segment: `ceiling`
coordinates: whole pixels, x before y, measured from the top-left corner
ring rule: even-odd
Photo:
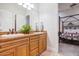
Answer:
[[[69,10],[73,8],[78,8],[79,7],[79,3],[75,3],[77,4],[71,7],[70,6],[74,3],[59,3],[58,5],[58,9],[59,13],[61,11]]]

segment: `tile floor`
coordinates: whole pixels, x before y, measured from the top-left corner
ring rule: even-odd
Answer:
[[[59,43],[59,53],[65,56],[79,56],[79,46],[78,45],[74,45],[65,43]]]
[[[41,56],[57,56],[60,55],[50,50],[47,50],[40,55]]]
[[[52,52],[54,51],[48,50],[47,50],[40,55],[41,56],[79,56],[79,46],[78,45],[74,45],[65,43],[59,43],[59,54],[57,53]]]

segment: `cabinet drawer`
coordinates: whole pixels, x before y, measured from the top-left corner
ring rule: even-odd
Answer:
[[[30,40],[32,40],[38,39],[38,36],[34,35],[36,36],[32,36],[31,35]]]
[[[46,34],[42,34],[39,36],[46,36]]]
[[[25,38],[23,39],[16,40],[14,41],[6,42],[1,44],[1,48],[11,47],[9,46],[11,46],[20,44],[24,42],[29,43],[29,39]]]
[[[42,39],[45,39],[46,37],[46,35],[40,35],[41,40]]]
[[[28,56],[29,54],[29,45],[23,44],[23,45],[16,47],[16,56]]]
[[[34,49],[34,50],[30,52],[30,56],[34,56],[38,55],[38,48]]]
[[[32,50],[36,48],[38,48],[38,40],[30,42],[30,50]]]
[[[45,36],[40,36],[41,39],[45,39],[47,37]]]

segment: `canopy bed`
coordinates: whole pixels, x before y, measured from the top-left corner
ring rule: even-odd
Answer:
[[[59,17],[59,39],[63,41],[64,42],[75,44],[79,44],[79,14],[74,14],[76,15],[72,15],[63,17]]]

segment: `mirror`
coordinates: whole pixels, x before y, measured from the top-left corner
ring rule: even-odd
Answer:
[[[18,30],[20,29],[22,25],[26,24],[30,24],[30,16],[29,15],[25,16],[24,15],[16,14],[13,13],[8,11],[0,10],[0,32],[8,32],[10,28],[11,30],[12,28],[16,30],[16,31],[20,31]]]
[[[14,14],[11,12],[6,11],[2,10],[0,10],[0,31],[5,32],[9,31],[10,28],[14,28]]]
[[[25,16],[17,14],[16,17],[16,31],[20,31],[18,30],[20,29],[22,25],[26,24],[30,24],[30,23],[29,19],[30,21],[29,15]]]

